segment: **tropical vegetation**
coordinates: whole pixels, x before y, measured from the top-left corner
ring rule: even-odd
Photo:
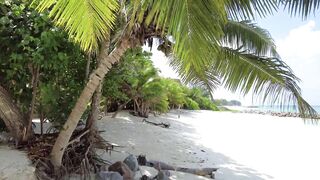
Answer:
[[[292,71],[279,57],[274,43],[268,32],[251,22],[255,14],[262,16],[272,14],[281,4],[292,13],[305,17],[318,8],[320,1],[304,0],[293,1],[283,0],[262,1],[258,0],[204,0],[195,2],[188,0],[147,0],[141,1],[103,0],[34,0],[31,6],[18,0],[0,1],[1,43],[1,73],[0,102],[0,114],[10,132],[21,142],[32,138],[31,120],[35,112],[59,119],[65,122],[51,151],[51,162],[57,171],[61,168],[64,154],[69,144],[70,138],[91,103],[91,111],[88,116],[87,127],[90,132],[96,132],[93,125],[99,109],[101,90],[106,89],[117,95],[110,97],[106,96],[105,105],[112,97],[123,104],[131,100],[138,115],[146,116],[150,110],[162,112],[168,107],[178,107],[182,105],[186,108],[195,109],[201,108],[215,109],[208,96],[219,84],[223,84],[226,88],[232,91],[240,90],[245,95],[251,90],[264,102],[288,104],[292,103],[297,104],[301,114],[306,117],[313,117],[316,111],[302,98],[297,78]],[[150,66],[150,61],[133,61],[144,70],[134,73],[132,69],[122,69],[120,60],[129,52],[146,44],[152,48],[156,46],[170,58],[172,67],[178,72],[183,83],[199,87],[192,89],[177,86],[173,80],[157,78],[157,71]],[[138,79],[127,77],[126,82],[119,78],[111,82],[104,82],[112,86],[103,85],[104,78],[115,63],[119,65],[118,73],[121,78],[131,71]],[[130,93],[118,91],[126,87]],[[68,33],[68,39],[76,44],[71,44],[66,38]],[[53,25],[49,22],[48,17],[53,20]],[[119,81],[124,84],[111,84]]]

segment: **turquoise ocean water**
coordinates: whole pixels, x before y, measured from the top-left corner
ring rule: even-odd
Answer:
[[[257,106],[253,108],[251,108],[249,109],[253,109],[265,112],[298,112],[297,106],[285,105],[287,106],[279,106],[276,105],[272,106]],[[317,106],[312,106],[319,114],[320,112],[320,105],[315,105]]]

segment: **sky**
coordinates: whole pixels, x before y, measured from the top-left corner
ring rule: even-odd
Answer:
[[[303,97],[312,105],[320,105],[320,12],[315,15],[310,16],[309,18],[304,20],[300,17],[292,17],[286,12],[280,10],[276,13],[264,18],[260,18],[255,21],[261,27],[268,30],[275,41],[279,53],[283,61],[289,65],[297,77],[301,80],[299,84],[301,88]],[[157,51],[155,47],[152,51],[152,59],[156,67],[160,69],[161,73],[161,76],[174,78],[178,78],[178,75],[169,66],[167,58],[162,54],[164,53]],[[252,95],[243,96],[239,93],[232,93],[220,86],[213,94],[214,98],[220,99],[221,98],[231,100],[233,99],[241,101],[243,105],[257,105],[256,102],[252,101]]]

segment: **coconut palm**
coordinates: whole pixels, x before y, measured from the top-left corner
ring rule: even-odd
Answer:
[[[189,65],[171,55],[171,65],[177,70],[184,81],[191,82],[205,86],[209,89],[211,89],[221,82],[226,88],[232,91],[240,90],[245,96],[251,89],[255,95],[261,95],[261,102],[269,102],[270,104],[279,103],[285,99],[285,104],[297,104],[301,115],[308,116],[316,114],[310,105],[304,101],[301,95],[300,89],[297,84],[298,78],[294,75],[292,71],[280,58],[278,54],[274,43],[269,33],[265,30],[248,21],[242,21],[240,22],[229,20],[224,28],[224,35],[220,41],[220,48],[219,53],[214,53],[210,55],[213,59],[207,67],[203,69],[203,76],[199,77],[195,70],[185,71],[185,67]]]
[[[272,100],[280,100],[284,103],[290,100],[297,102],[302,114],[313,115],[314,111],[307,102],[303,100],[296,82],[297,78],[293,74],[287,65],[282,62],[276,53],[273,43],[270,38],[265,39],[258,34],[249,35],[252,33],[265,33],[261,29],[247,23],[228,22],[228,18],[238,20],[252,18],[255,13],[261,16],[269,14],[277,8],[279,3],[284,3],[291,12],[305,14],[318,7],[318,1],[306,0],[293,1],[285,0],[272,1],[258,0],[202,0],[198,1],[184,0],[128,0],[36,0],[38,10],[43,11],[48,9],[56,25],[64,27],[73,41],[80,44],[83,50],[92,53],[97,53],[101,63],[96,70],[90,74],[90,78],[63,128],[60,132],[52,151],[51,156],[52,163],[57,167],[61,166],[62,156],[71,136],[93,93],[113,64],[118,61],[125,51],[129,48],[142,45],[146,41],[151,42],[152,38],[156,37],[170,44],[174,65],[180,73],[185,81],[195,81],[202,82],[212,89],[221,79],[228,88],[234,90],[239,88],[246,94],[252,87],[255,93],[264,95]],[[118,33],[113,32],[113,48],[111,52],[104,44],[105,38],[109,37],[110,29],[116,29]]]

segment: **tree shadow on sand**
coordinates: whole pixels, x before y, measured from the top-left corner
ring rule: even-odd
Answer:
[[[150,159],[162,161],[166,163],[181,167],[197,168],[202,167],[218,167],[219,169],[216,175],[216,179],[221,180],[262,180],[273,179],[273,177],[262,172],[247,167],[239,163],[235,160],[220,152],[216,152],[211,148],[205,147],[205,144],[201,144],[201,137],[194,126],[183,121],[186,116],[191,117],[196,117],[198,112],[182,112],[184,113],[181,120],[177,120],[177,113],[169,113],[166,115],[155,117],[149,117],[149,121],[166,121],[171,123],[170,128],[163,128],[148,124],[143,124],[142,119],[144,118],[130,117],[130,115],[125,119],[120,118],[103,125],[106,132],[102,134],[105,138],[117,143],[127,146],[121,150],[137,155],[144,152]],[[121,159],[127,155],[123,154],[116,158]],[[115,132],[129,132],[121,134]],[[127,119],[132,120],[129,124]],[[213,142],[215,137],[212,137]]]

